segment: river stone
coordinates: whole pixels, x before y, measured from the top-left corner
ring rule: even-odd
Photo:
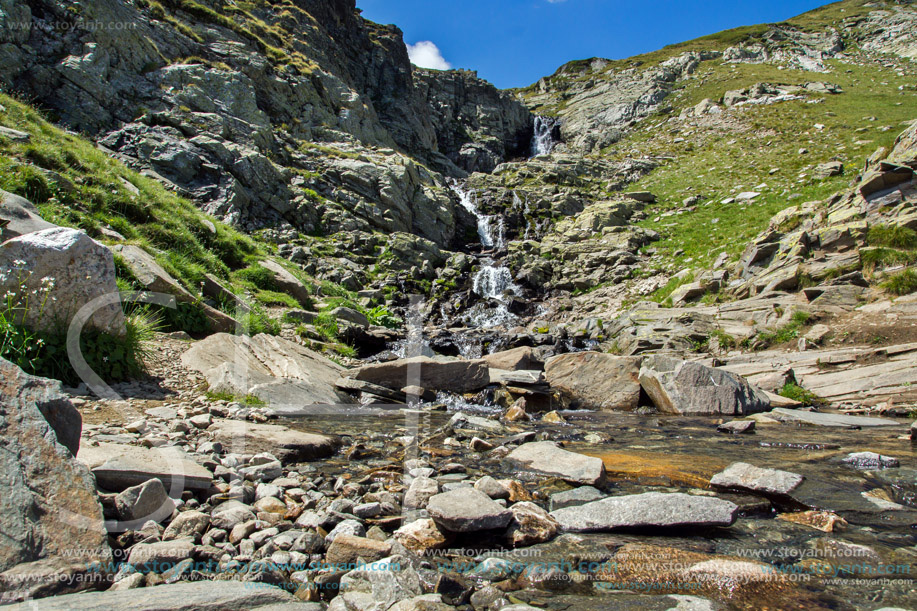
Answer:
[[[869,469],[873,470],[877,469],[894,468],[899,467],[899,460],[893,457],[883,455],[873,452],[858,452],[849,454],[842,459],[842,462],[858,469]]]
[[[422,518],[404,525],[393,533],[394,539],[412,552],[420,554],[429,549],[439,549],[446,546],[450,539],[442,531],[431,518]]]
[[[767,415],[780,421],[801,422],[817,426],[838,427],[848,428],[859,427],[900,426],[899,422],[885,418],[829,413],[824,413],[801,410],[795,410],[783,408],[775,408]]]
[[[139,543],[131,548],[128,560],[129,565],[138,572],[147,573],[151,572],[162,573],[184,560],[191,558],[194,551],[194,544],[188,539],[178,539],[170,541],[161,541],[149,543]]]
[[[354,403],[353,399],[336,389],[335,383],[345,369],[323,356],[292,341],[263,334],[251,337],[218,333],[198,342],[182,355],[181,360],[185,366],[203,374],[212,392],[226,392],[239,396],[254,394],[274,407],[301,407],[312,404],[329,404]]]
[[[504,426],[495,420],[462,412],[458,412],[449,420],[449,427],[454,430],[474,430],[488,433],[494,435],[499,435],[505,432]]]
[[[191,511],[179,512],[165,530],[162,536],[163,541],[167,541],[181,538],[201,536],[206,532],[210,525],[210,516],[199,511]]]
[[[770,407],[770,401],[764,393],[751,385],[742,377],[724,370],[707,367],[701,364],[658,355],[645,358],[639,376],[640,385],[661,412],[684,415],[744,415],[767,411]]]
[[[119,516],[123,520],[133,521],[138,520],[151,520],[160,523],[171,517],[176,505],[168,495],[160,479],[151,479],[141,484],[124,490],[116,496],[115,501]]]
[[[24,312],[24,323],[34,329],[52,331],[65,330],[82,307],[103,295],[116,295],[113,302],[100,305],[85,313],[86,327],[121,336],[125,333],[125,320],[118,295],[113,255],[107,248],[91,239],[86,233],[73,229],[56,227],[27,234],[4,242],[0,247],[0,295],[10,291],[17,295],[13,300],[14,304],[26,304],[24,293],[36,291],[44,303],[43,307],[27,307]]]
[[[592,486],[581,486],[570,490],[553,494],[549,498],[549,506],[551,511],[568,507],[581,505],[604,498],[608,496]]]
[[[640,369],[640,357],[624,357],[595,352],[580,352],[557,356],[548,360],[545,365],[545,377],[549,384],[571,398],[575,406],[590,409],[632,411],[638,407],[640,396],[640,385],[638,377]]]
[[[524,547],[551,540],[557,533],[559,526],[556,520],[552,517],[541,507],[531,502],[519,502],[511,505],[512,518],[505,534],[506,541],[513,547]]]
[[[326,553],[326,562],[334,564],[355,564],[359,558],[367,562],[374,562],[390,555],[392,550],[391,544],[381,541],[345,534],[340,534],[334,538]]]
[[[750,434],[754,432],[756,422],[753,420],[734,420],[718,425],[717,430],[722,433],[739,434]]]
[[[486,355],[483,357],[489,368],[510,371],[518,371],[523,370],[527,371],[544,369],[544,363],[535,356],[532,347],[521,347]]]
[[[399,601],[423,595],[423,587],[419,575],[406,557],[395,555],[383,559],[352,571],[343,576],[340,581],[340,596],[333,601],[328,611],[349,611],[354,608],[358,609],[387,610]],[[369,600],[370,607],[347,605],[347,598],[353,595],[364,595],[361,601]]]
[[[37,208],[28,200],[12,193],[0,190],[0,221],[8,221],[7,225],[0,230],[0,243],[13,238],[38,231],[55,228],[55,225],[42,219]]]
[[[713,497],[691,495],[680,493],[647,492],[640,494],[607,498],[577,506],[562,508],[550,513],[558,522],[562,531],[573,532],[600,532],[636,528],[715,527],[733,525],[739,509],[734,503]]]
[[[804,477],[794,473],[780,470],[756,467],[747,463],[738,462],[732,464],[723,471],[711,477],[711,485],[718,488],[731,489],[760,493],[766,495],[787,496],[802,483]]]
[[[100,443],[94,446],[84,445],[76,458],[91,469],[100,488],[112,491],[121,491],[127,488],[141,484],[151,479],[160,479],[171,496],[179,497],[182,490],[205,490],[210,487],[213,476],[207,469],[193,461],[179,449],[174,447],[150,448],[111,443]]]
[[[89,565],[96,562],[107,566],[111,558],[101,506],[96,495],[95,482],[86,467],[74,459],[71,451],[63,446],[36,401],[56,400],[55,384],[45,385],[41,379],[27,376],[13,365],[0,359],[0,471],[0,536],[0,592],[5,592],[5,601],[71,592],[95,586],[90,580],[77,579],[90,571]],[[79,556],[71,555],[74,550],[79,551]]]
[[[220,442],[230,453],[251,454],[269,451],[283,463],[300,462],[328,457],[334,454],[340,443],[337,438],[311,433],[299,431],[280,425],[257,424],[243,421],[219,419],[207,430],[213,434],[213,439]]]
[[[406,359],[400,359],[384,363],[366,365],[348,373],[349,377],[397,390],[413,384],[428,390],[452,391],[458,393],[471,392],[485,387],[489,382],[489,373],[487,364],[483,359],[473,360],[442,360],[423,356]]]
[[[515,449],[507,456],[506,460],[512,463],[516,463],[526,470],[559,478],[569,482],[594,486],[604,483],[606,475],[602,459],[583,455],[565,450],[550,441],[525,443]]]
[[[420,476],[414,478],[405,494],[403,506],[408,509],[421,509],[426,507],[430,498],[439,493],[439,485],[437,481],[428,477]]]
[[[82,416],[62,392],[59,381],[29,375],[12,363],[0,357],[0,405],[13,402],[34,404],[51,428],[58,442],[70,451],[75,456],[79,449],[82,426]]]
[[[512,513],[483,493],[469,486],[438,494],[430,498],[426,508],[431,518],[441,527],[448,531],[464,533],[503,528],[507,526],[512,517]]]
[[[250,506],[236,500],[230,500],[222,503],[213,508],[210,515],[211,525],[216,528],[228,531],[232,531],[237,525],[252,521],[254,521],[256,517]]]
[[[104,592],[95,592],[41,599],[9,607],[10,611],[109,611],[115,609],[129,609],[133,611],[244,611],[250,610],[279,611],[283,609],[306,611],[316,611],[321,608],[301,602],[284,589],[263,583],[254,584],[237,581],[222,581],[217,585],[209,580],[148,587],[141,590],[111,590]]]

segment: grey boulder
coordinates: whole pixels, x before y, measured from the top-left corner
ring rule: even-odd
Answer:
[[[711,478],[711,485],[720,488],[739,490],[777,496],[787,496],[801,484],[804,479],[801,475],[785,471],[758,467],[742,462],[730,464],[723,472],[718,473]]]
[[[770,401],[764,392],[752,386],[741,376],[719,369],[707,367],[701,364],[658,355],[645,358],[639,376],[640,385],[651,399],[658,410],[665,413],[685,415],[744,415],[767,411],[770,407]]]
[[[528,471],[556,477],[572,483],[584,484],[592,486],[599,485],[605,482],[606,474],[602,459],[583,455],[565,450],[550,441],[525,443],[512,451],[506,458],[508,462],[513,463]]]
[[[545,377],[550,385],[572,398],[574,405],[588,409],[632,411],[638,407],[640,395],[640,383],[638,377],[640,370],[640,359],[635,357],[624,357],[595,352],[581,352],[557,356],[548,360],[545,365]]]
[[[680,493],[649,492],[641,494],[606,498],[581,505],[555,510],[550,515],[556,519],[562,531],[573,532],[602,532],[626,529],[703,527],[729,526],[734,523],[739,509],[734,503],[713,497],[691,495]]]
[[[513,515],[509,510],[492,500],[485,494],[471,487],[462,487],[430,497],[426,510],[437,525],[448,531],[462,533],[504,528],[508,525]]]

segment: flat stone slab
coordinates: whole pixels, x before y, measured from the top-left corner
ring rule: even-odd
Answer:
[[[781,421],[793,421],[802,422],[818,426],[837,427],[867,427],[890,426],[903,426],[897,421],[884,418],[804,411],[781,408],[775,408],[767,415]]]
[[[523,444],[514,450],[507,456],[507,460],[518,465],[527,470],[546,475],[554,476],[569,482],[593,486],[602,484],[605,480],[606,474],[604,464],[601,458],[587,456],[565,450],[557,446],[554,442],[544,441]]]
[[[723,471],[711,477],[711,483],[714,487],[747,491],[768,495],[787,496],[801,484],[804,479],[801,475],[786,471],[757,467],[747,463],[738,462],[732,464]]]
[[[333,455],[339,445],[339,440],[333,437],[299,431],[280,425],[258,424],[235,420],[225,420],[221,419],[214,422],[208,430],[214,434],[214,440],[220,442],[231,452],[249,454],[269,452],[285,463],[318,459]]]
[[[472,532],[504,528],[508,525],[513,516],[512,512],[494,501],[485,494],[471,487],[463,487],[432,496],[429,501],[426,508],[430,516],[438,526],[452,532]]]
[[[430,390],[446,390],[460,393],[478,390],[490,383],[488,367],[484,359],[472,360],[444,360],[422,356],[366,365],[345,374],[355,379],[368,382],[397,390],[409,385],[414,385]]]
[[[604,532],[625,529],[699,527],[714,527],[729,526],[734,523],[739,509],[734,503],[713,497],[673,493],[648,492],[641,494],[607,498],[582,505],[554,510],[550,515],[556,519],[564,532]]]
[[[573,506],[577,506],[602,499],[606,497],[606,495],[594,487],[588,486],[583,486],[570,490],[553,494],[549,498],[549,505],[551,511]]]
[[[117,492],[155,478],[160,480],[173,497],[180,496],[181,490],[205,490],[210,487],[213,477],[212,473],[189,458],[177,448],[166,447],[149,449],[144,447],[107,443],[101,443],[97,446],[85,445],[80,448],[77,458],[92,471],[99,486],[104,489]],[[180,494],[171,494],[173,488]]]
[[[255,584],[236,581],[223,581],[219,582],[202,581],[198,582],[187,582],[136,589],[84,593],[38,599],[6,608],[17,611],[109,611],[113,609],[130,609],[134,611],[245,611],[250,609],[267,610],[292,610],[308,611],[322,607],[300,601],[287,591],[267,584]]]

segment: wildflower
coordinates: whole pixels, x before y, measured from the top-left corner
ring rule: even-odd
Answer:
[[[13,266],[16,267],[25,267],[26,263],[26,261],[19,259],[13,261]]]

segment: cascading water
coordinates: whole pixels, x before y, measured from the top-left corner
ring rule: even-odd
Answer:
[[[536,116],[534,123],[534,132],[530,150],[531,157],[550,154],[556,144],[553,136],[553,132],[556,124],[556,120],[548,117]]]
[[[486,257],[481,262],[481,266],[473,279],[472,290],[476,295],[499,302],[496,307],[491,307],[486,303],[479,303],[472,307],[465,316],[466,324],[480,328],[491,328],[507,324],[515,320],[516,316],[509,312],[507,305],[508,297],[521,294],[521,289],[513,281],[511,272],[507,267],[499,265],[492,257]],[[453,183],[452,188],[458,196],[462,206],[476,217],[479,239],[485,248],[501,250],[505,247],[505,226],[503,217],[485,215],[479,210],[472,192],[464,190],[458,183]]]

